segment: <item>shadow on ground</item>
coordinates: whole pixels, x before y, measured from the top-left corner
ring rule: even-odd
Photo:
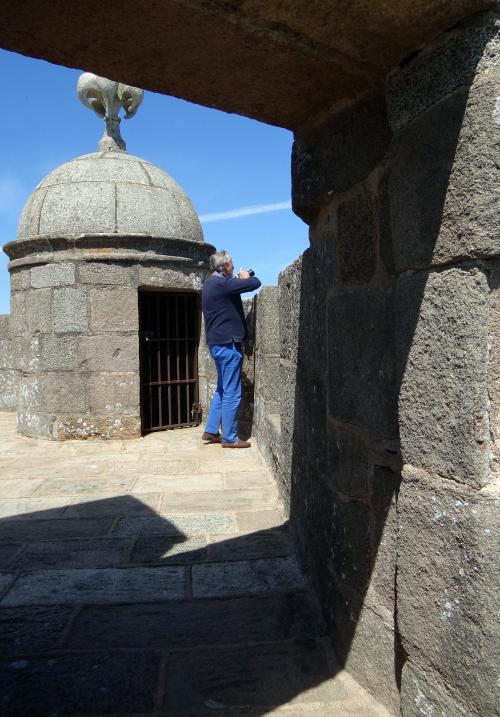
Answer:
[[[5,717],[136,714],[209,715],[267,715],[273,707],[298,702],[297,710],[286,714],[303,715],[305,706],[328,702],[345,703],[350,696],[343,679],[330,680],[336,671],[323,644],[324,631],[316,604],[298,570],[285,525],[208,544],[201,538],[187,536],[179,525],[160,517],[134,497],[127,495],[70,506],[72,517],[64,517],[55,509],[0,520],[1,597],[0,602],[0,713]]]

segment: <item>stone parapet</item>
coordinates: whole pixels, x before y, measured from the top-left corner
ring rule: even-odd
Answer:
[[[326,120],[295,134],[292,171],[294,211],[310,224],[311,246],[297,262],[281,273],[279,282],[281,403],[280,477],[289,494],[291,526],[322,603],[338,658],[394,714],[414,715],[439,711],[460,715],[494,715],[494,670],[498,636],[493,621],[497,567],[492,540],[498,540],[498,504],[495,495],[499,469],[498,317],[499,257],[496,180],[498,147],[497,71],[498,47],[495,16],[488,12],[442,36],[390,74],[380,93],[349,107],[341,106]]]

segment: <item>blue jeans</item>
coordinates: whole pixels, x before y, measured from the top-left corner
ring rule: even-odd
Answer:
[[[238,441],[237,428],[237,415],[241,397],[241,381],[242,351],[240,345],[233,342],[228,344],[209,344],[209,350],[216,366],[218,379],[217,388],[212,400],[205,430],[207,433],[217,434],[222,423],[222,442],[234,442]]]

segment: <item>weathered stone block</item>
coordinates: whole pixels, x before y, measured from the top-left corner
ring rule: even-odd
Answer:
[[[264,645],[239,645],[223,649],[208,648],[180,653],[167,672],[164,707],[167,713],[179,714],[207,714],[207,704],[239,706],[233,715],[241,713],[240,705],[249,714],[273,714],[272,707],[296,701],[302,703],[297,712],[284,712],[294,717],[307,714],[310,710],[302,704],[333,702],[339,698],[344,705],[348,694],[342,685],[330,680],[331,674],[322,645],[313,640],[292,643],[281,642]]]
[[[79,338],[78,349],[78,363],[80,370],[93,372],[106,371],[137,371],[139,366],[139,341],[136,333],[131,335],[106,335],[100,334],[92,336],[83,336]]]
[[[0,538],[2,543],[10,541],[26,543],[38,541],[57,540],[71,540],[79,538],[93,538],[107,536],[114,522],[114,518],[84,519],[73,519],[14,521],[1,521],[0,526]]]
[[[39,236],[39,217],[41,208],[44,202],[46,192],[46,188],[37,188],[30,196],[25,205],[18,224],[17,237],[20,240]]]
[[[84,156],[73,161],[65,163],[54,169],[46,180],[47,184],[69,184],[87,182],[121,182],[126,181],[135,184],[149,185],[147,175],[137,158],[125,155],[114,157],[109,155],[105,156],[94,154],[89,156]]]
[[[84,539],[63,540],[59,541],[43,540],[25,547],[20,554],[16,555],[12,562],[13,568],[18,571],[39,570],[43,569],[120,567],[127,564],[131,547],[131,540],[104,538],[96,539],[88,538]]]
[[[265,286],[256,297],[255,305],[256,317],[256,327],[255,346],[258,354],[279,354],[280,332],[278,301],[278,286]]]
[[[395,588],[398,529],[397,502],[401,476],[387,468],[375,465],[371,482],[372,528],[372,563],[369,589],[371,603],[386,609],[390,615],[394,614],[396,594]]]
[[[500,646],[500,631],[496,617],[498,576],[500,572],[500,563],[498,550],[500,502],[494,493],[488,491],[476,492],[452,482],[430,476],[407,466],[404,472],[398,503],[398,621],[404,647],[411,661],[426,673],[433,685],[437,675],[469,706],[471,714],[492,715],[496,713],[496,672],[498,651]]]
[[[334,617],[335,621],[333,639],[334,648],[340,663],[354,678],[394,714],[399,714],[400,697],[396,678],[397,668],[394,645],[394,629],[390,613],[385,619],[360,602],[345,598],[339,594],[336,599],[334,607]]]
[[[11,338],[10,321],[10,314],[0,314],[0,340],[4,340],[10,338]]]
[[[165,567],[137,568],[121,569],[117,568],[52,570],[34,571],[21,576],[14,587],[2,601],[4,606],[29,605],[79,604],[91,602],[106,603],[141,602],[155,602],[159,600],[183,599],[184,593],[185,570],[180,566],[167,566]]]
[[[134,275],[132,267],[102,262],[84,262],[79,267],[79,281],[84,284],[121,285],[126,285],[132,283]]]
[[[50,418],[45,415],[21,410],[18,402],[17,409],[17,432],[28,437],[49,439],[53,439],[52,430],[52,424]]]
[[[17,401],[16,396],[16,388],[17,380],[16,371],[9,369],[0,370],[0,410],[11,411],[15,410]]]
[[[113,528],[113,533],[121,537],[151,535],[174,535],[183,537],[192,536],[208,533],[218,534],[234,532],[233,520],[229,514],[215,513],[206,513],[204,514],[172,514],[147,518],[141,517],[135,517],[120,519]]]
[[[100,373],[91,375],[88,380],[89,406],[91,414],[111,414],[116,415],[131,413],[137,416],[140,412],[139,399],[139,372],[128,372],[126,373]]]
[[[497,210],[496,159],[499,150],[495,115],[497,83],[489,73],[478,79],[469,90],[460,90],[447,97],[418,117],[399,134],[393,145],[388,187],[391,207],[391,220],[396,266],[399,272],[409,269],[423,268],[465,257],[493,256],[499,254]],[[415,152],[415,146],[421,146],[421,151]]]
[[[340,111],[318,128],[308,132],[296,133],[292,153],[292,205],[295,213],[309,223],[315,215],[319,207],[327,201],[331,194],[345,191],[365,178],[383,158],[392,135],[387,120],[384,97],[376,96],[355,107]]]
[[[399,424],[403,461],[469,485],[482,486],[489,480],[489,428],[487,384],[487,304],[489,288],[485,273],[480,269],[456,267],[439,273],[421,273],[400,279],[397,289],[397,347],[401,387],[399,397]]]
[[[33,414],[37,414],[40,410],[40,391],[39,376],[32,374],[20,374],[18,384],[17,400],[19,411],[20,413]]]
[[[371,432],[375,438],[397,438],[397,424],[395,386],[394,333],[394,315],[392,290],[372,287],[364,287],[357,289],[350,289],[331,298],[328,305],[329,379],[329,412],[337,420],[355,424]]]
[[[25,293],[26,307],[26,321],[29,333],[47,333],[52,332],[53,328],[52,309],[52,290],[49,288],[30,290]]]
[[[11,658],[20,654],[32,654],[38,651],[57,648],[62,640],[65,628],[69,621],[72,611],[70,607],[32,607],[26,608],[4,608],[0,610],[0,643],[2,654]]]
[[[274,356],[262,354],[258,353],[256,359],[256,374],[257,378],[255,388],[256,395],[265,402],[271,404],[278,406],[280,401],[281,393],[280,359],[278,355]]]
[[[105,288],[97,289],[93,288],[89,290],[90,308],[90,317],[91,329],[95,332],[134,331],[138,331],[138,297],[136,288]]]
[[[40,367],[41,337],[36,333],[32,336],[19,336],[14,339],[13,343],[14,363],[17,370],[24,372],[37,372]]]
[[[23,335],[26,331],[26,315],[25,296],[24,292],[16,292],[11,292],[11,302],[10,325],[12,335]]]
[[[31,268],[31,286],[35,288],[54,287],[73,284],[75,283],[75,265],[71,263],[54,263],[50,264],[36,266]]]
[[[83,375],[70,372],[50,372],[40,376],[39,380],[40,386],[40,407],[43,412],[69,413],[74,412],[84,411],[86,407],[85,380]]]
[[[296,362],[298,345],[301,285],[302,257],[299,257],[296,261],[279,274],[279,320],[280,354],[281,358]]]
[[[450,715],[450,717],[475,717],[479,713],[471,711],[466,705],[457,701],[440,683],[435,675],[430,676],[424,671],[420,670],[408,660],[404,666],[402,673],[401,690],[401,717],[422,717],[422,715]],[[488,714],[494,715],[497,711],[489,713],[480,713],[482,717]]]
[[[41,345],[40,356],[40,368],[45,371],[62,370],[71,370],[75,368],[77,359],[77,341],[76,337],[70,336],[44,336],[40,341]]]
[[[11,289],[13,291],[17,291],[30,288],[31,282],[31,274],[30,269],[12,269],[10,273]]]
[[[152,286],[174,288],[189,290],[201,290],[205,274],[202,272],[191,270],[178,265],[172,268],[167,268],[163,266],[147,265],[143,265],[138,267],[138,282],[139,286]]]
[[[117,224],[117,230],[120,234],[139,233],[150,236],[166,236],[177,237],[182,236],[182,222],[179,212],[166,213],[165,208],[165,190],[155,187],[121,183],[117,187],[117,204],[116,208]],[[172,197],[172,205],[179,204],[180,194],[178,189],[172,192],[178,196],[177,201]],[[186,236],[186,239],[195,238]],[[142,226],[138,223],[142,220]]]
[[[472,23],[456,28],[445,34],[410,61],[390,75],[387,85],[387,98],[389,121],[394,131],[398,130],[430,107],[458,89],[470,87],[476,74],[494,67],[498,53],[498,36],[495,13],[486,13],[476,17]]]
[[[204,601],[184,601],[177,603],[142,605],[99,606],[83,608],[68,640],[73,648],[94,648],[98,646],[163,648],[208,646],[255,641],[274,641],[305,637],[318,633],[317,614],[306,595],[294,595],[288,594]]]
[[[48,186],[40,213],[38,235],[65,234],[71,235],[90,234],[113,234],[115,230],[115,186],[110,183],[83,182],[70,184]],[[93,206],[93,214],[89,213],[88,206]]]
[[[0,369],[9,369],[13,368],[14,364],[13,349],[12,341],[9,339],[0,339]]]
[[[372,198],[368,192],[364,191],[356,194],[339,205],[337,212],[338,232],[336,245],[340,278],[343,284],[358,284],[367,283],[375,272],[377,257],[376,247],[377,241],[377,235],[374,214],[374,207]]]
[[[301,389],[302,384],[297,375],[297,368],[295,364],[290,364],[282,360],[280,363],[281,385],[281,404],[280,408],[281,426],[282,431],[284,430],[302,445],[305,445],[305,418],[303,396]]]
[[[328,451],[328,482],[333,489],[351,498],[368,498],[370,491],[370,480],[372,469],[372,465],[367,447],[358,435],[348,427],[338,426],[334,427],[330,425],[328,429],[327,447]]]
[[[160,666],[160,654],[152,652],[118,653],[114,651],[74,655],[59,655],[28,660],[24,659],[3,663],[0,669],[0,688],[3,700],[2,711],[4,717],[26,717],[30,715],[50,715],[57,714],[66,717],[79,712],[89,714],[107,714],[117,710],[119,714],[131,710],[148,713],[153,709],[155,692]]]
[[[139,415],[114,415],[99,417],[82,416],[77,414],[76,416],[60,416],[56,422],[53,429],[59,440],[86,439],[98,438],[119,440],[140,438],[141,434],[141,421]]]
[[[68,287],[54,290],[54,327],[56,332],[62,333],[81,332],[87,330],[88,326],[87,307],[87,294],[85,288],[79,288]]]

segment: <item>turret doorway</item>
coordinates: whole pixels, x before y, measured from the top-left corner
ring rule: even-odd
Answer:
[[[198,425],[199,419],[198,346],[200,317],[199,296],[193,292],[139,290],[139,312],[141,421],[142,433]]]

